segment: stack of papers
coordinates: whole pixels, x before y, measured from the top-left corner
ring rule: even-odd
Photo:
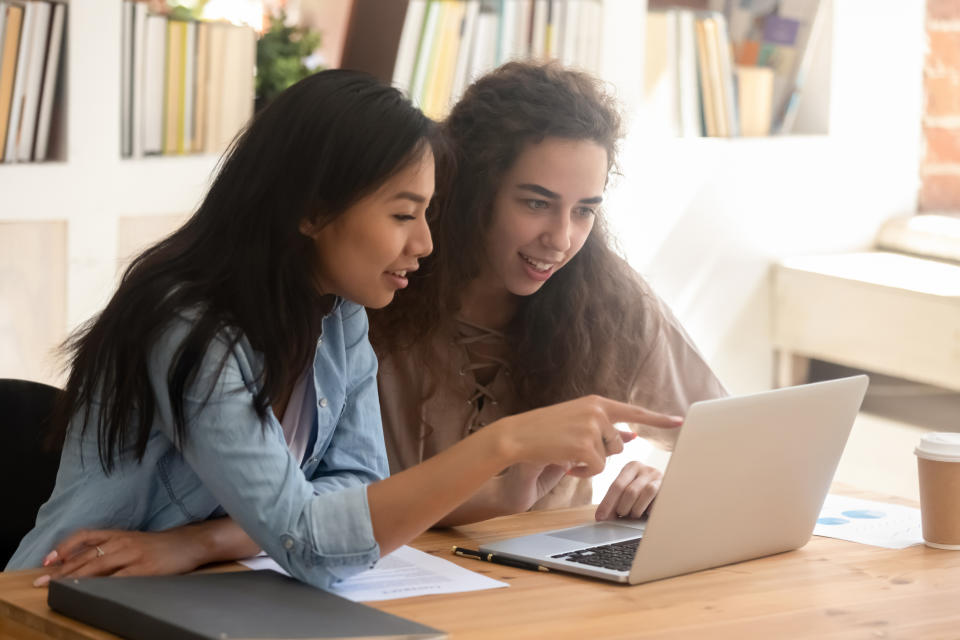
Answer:
[[[334,585],[329,591],[355,602],[366,602],[429,595],[474,591],[509,586],[508,584],[465,569],[453,563],[405,545],[381,559],[373,569],[355,575]],[[288,575],[275,561],[266,556],[260,556],[240,562],[251,569],[270,569]]]

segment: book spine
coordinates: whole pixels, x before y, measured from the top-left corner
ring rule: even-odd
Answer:
[[[47,603],[52,610],[86,624],[132,640],[168,640],[173,637],[182,640],[212,640],[207,637],[157,618],[152,617],[117,603],[94,596],[72,587],[73,579],[51,581],[49,585]]]
[[[714,97],[708,59],[706,36],[703,21],[699,17],[695,21],[696,39],[701,101],[705,132],[706,136],[713,137],[718,135],[713,101]]]
[[[131,44],[132,51],[131,74],[131,105],[130,109],[131,127],[130,135],[131,139],[131,156],[137,158],[144,156],[144,98],[146,39],[146,5],[138,2],[133,4],[133,30]]]
[[[727,22],[723,15],[719,13],[715,15],[716,33],[721,80],[721,85],[723,89],[724,108],[728,136],[740,136],[739,125],[738,104],[733,67],[732,52],[732,47],[729,39]]]
[[[121,157],[128,157],[132,155],[132,89],[133,47],[133,19],[134,9],[132,0],[123,0],[122,7],[121,54]]]
[[[440,0],[429,0],[426,11],[426,16],[418,48],[409,95],[410,99],[418,106],[422,108],[424,104],[424,90],[427,83],[431,54],[434,44],[440,9]]]
[[[142,99],[143,109],[143,154],[161,154],[163,146],[165,67],[167,21],[166,16],[147,15],[145,26],[144,67],[144,91]]]
[[[5,162],[16,162],[22,110],[28,65],[28,52],[30,48],[30,40],[33,30],[35,7],[33,3],[27,3],[24,7],[20,29],[20,37],[16,57],[15,74],[13,84],[4,157]]]
[[[197,23],[196,39],[195,102],[194,102],[191,150],[196,153],[204,151],[204,143],[206,128],[206,118],[208,94],[209,54],[209,25],[203,22]]]
[[[52,7],[48,2],[34,2],[35,13],[32,26],[33,30],[30,39],[27,64],[28,68],[23,95],[23,104],[16,152],[17,160],[23,162],[30,162],[33,158],[33,152],[41,90],[49,35]]]
[[[408,95],[412,84],[414,67],[426,12],[426,0],[410,0],[406,10],[392,78],[392,84],[401,90]]]
[[[66,9],[66,5],[58,3],[53,6],[53,15],[50,32],[39,111],[34,153],[34,158],[37,162],[46,160],[49,146],[49,136],[54,104],[54,100],[57,95],[59,84],[58,80],[59,74]]]
[[[5,0],[0,0],[0,51],[2,51],[4,39],[6,20],[8,4]]]
[[[220,23],[210,23],[208,36],[209,40],[209,47],[207,83],[207,94],[205,122],[204,150],[209,153],[220,152],[226,145],[223,141],[222,102],[226,63],[225,44],[227,25]]]
[[[470,63],[474,48],[474,38],[476,31],[476,25],[479,15],[480,5],[479,0],[468,0],[464,18],[460,45],[457,56],[451,90],[451,103],[459,99],[468,83],[468,74],[470,67]]]
[[[196,21],[186,22],[183,52],[183,85],[180,129],[181,139],[178,149],[179,153],[190,153],[192,149],[194,118],[196,79]]]
[[[534,9],[532,21],[531,48],[530,57],[535,59],[542,60],[546,57],[546,46],[549,4],[549,0],[534,0]]]
[[[17,64],[17,59],[24,9],[20,6],[10,6],[5,9],[7,15],[4,30],[4,37],[2,49],[0,49],[0,163],[6,159],[6,143],[10,134],[13,90]]]
[[[532,4],[532,0],[514,0],[517,4],[514,13],[516,24],[514,31],[514,36],[513,57],[516,59],[524,59],[530,56],[530,37]]]

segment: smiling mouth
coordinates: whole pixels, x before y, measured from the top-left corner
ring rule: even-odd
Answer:
[[[402,278],[406,278],[407,270],[400,270],[398,271],[387,271],[386,273]]]
[[[546,272],[555,266],[556,263],[542,262],[534,259],[519,252],[520,257],[536,271],[541,272]]]

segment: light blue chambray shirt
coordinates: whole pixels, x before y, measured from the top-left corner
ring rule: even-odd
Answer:
[[[26,535],[6,570],[34,567],[66,536],[81,528],[161,531],[227,513],[282,567],[301,580],[321,587],[375,565],[380,551],[374,539],[365,486],[389,475],[376,386],[377,360],[368,340],[368,319],[362,306],[342,300],[324,320],[313,363],[313,379],[317,409],[313,422],[315,437],[302,465],[290,454],[279,422],[270,410],[265,421],[257,416],[252,401],[263,360],[244,337],[228,352],[225,340],[216,339],[206,353],[196,384],[184,396],[188,438],[182,451],[173,445],[173,422],[166,381],[170,361],[192,325],[189,313],[177,317],[164,332],[149,359],[149,375],[158,406],[143,462],[128,455],[109,476],[104,473],[98,458],[97,429],[92,425],[81,438],[78,420],[70,425],[53,494],[39,511],[35,528]],[[225,365],[218,376],[215,369],[225,355]],[[210,387],[214,393],[204,401]]]

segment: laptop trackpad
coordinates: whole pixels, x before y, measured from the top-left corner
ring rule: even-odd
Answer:
[[[616,540],[630,538],[637,538],[642,531],[637,528],[621,526],[613,524],[597,523],[565,530],[553,532],[545,535],[586,543],[604,543]]]

